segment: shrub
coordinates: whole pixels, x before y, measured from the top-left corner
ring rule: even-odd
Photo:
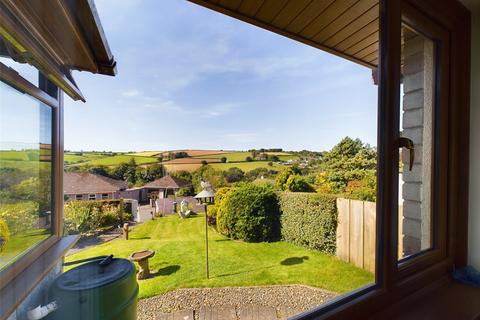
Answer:
[[[218,189],[215,193],[215,202],[213,205],[209,205],[207,211],[208,216],[209,218],[208,220],[210,225],[216,225],[219,208],[222,204],[224,200],[232,189],[232,188],[227,187],[223,187]]]
[[[85,234],[94,232],[104,227],[113,226],[131,218],[124,213],[124,205],[123,200],[105,200],[103,201],[71,201],[65,204],[64,209],[65,225],[69,233],[80,233]]]
[[[0,252],[1,252],[10,239],[10,235],[7,223],[2,219],[0,219]]]
[[[284,185],[284,190],[292,192],[315,192],[314,188],[301,176],[297,175],[290,175],[285,184]]]
[[[237,167],[232,167],[225,171],[224,172],[225,180],[229,183],[231,183],[238,182],[243,180],[245,174],[244,171]]]
[[[286,190],[286,184],[291,175],[298,175],[300,174],[300,170],[296,166],[286,167],[283,171],[280,172],[275,181],[275,186],[280,190]]]
[[[226,163],[227,162],[227,158],[225,157],[221,157],[220,161],[222,162],[220,163]]]
[[[9,229],[10,234],[13,235],[27,231],[33,229],[38,220],[39,214],[38,215],[39,207],[38,203],[30,201],[25,201],[8,204],[0,204],[0,219],[4,221],[7,225]]]
[[[249,156],[248,155],[245,159],[246,162],[252,162],[253,160],[253,158]]]
[[[330,195],[311,193],[290,193],[282,192],[278,194],[281,214],[281,235],[283,240],[294,244],[321,251],[331,254],[335,254],[336,248],[336,231],[338,219],[336,201],[336,197]]]
[[[239,239],[248,242],[274,241],[279,240],[280,233],[278,200],[272,186],[265,184],[258,184],[242,183],[225,194],[224,198],[219,202],[217,212],[217,227],[219,232],[234,239]]]
[[[182,187],[177,191],[176,196],[183,197],[187,196],[191,196],[195,195],[195,194],[194,190],[193,185],[189,185],[191,186]]]

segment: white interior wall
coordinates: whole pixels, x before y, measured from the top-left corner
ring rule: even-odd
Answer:
[[[468,252],[468,263],[480,271],[480,0],[464,0],[463,3],[472,11],[472,41],[471,64],[471,81],[470,142],[470,158],[469,203],[469,218],[468,243],[469,247]]]

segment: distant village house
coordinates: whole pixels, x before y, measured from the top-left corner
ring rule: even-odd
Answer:
[[[99,175],[88,173],[84,173],[64,172],[64,194],[67,201],[76,200],[100,200],[124,198],[126,195],[128,186],[127,182],[113,179]]]

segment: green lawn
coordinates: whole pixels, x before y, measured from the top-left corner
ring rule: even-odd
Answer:
[[[50,233],[49,230],[43,229],[39,229],[35,230],[29,231],[28,232],[11,236],[10,239],[4,248],[0,253],[0,270],[1,270],[15,260],[19,256],[25,253],[29,249],[43,240],[49,237]]]
[[[372,274],[330,256],[283,242],[267,243],[248,243],[226,239],[211,229],[209,233],[210,259],[210,280],[205,280],[204,231],[204,216],[201,215],[182,220],[178,216],[172,215],[142,224],[131,231],[130,240],[117,239],[67,257],[67,261],[102,255],[113,254],[118,257],[128,257],[132,252],[148,249],[156,250],[156,255],[150,259],[150,268],[158,274],[152,279],[140,281],[140,299],[156,295],[178,288],[187,287],[216,287],[284,284],[303,284],[315,286],[339,293],[344,293],[373,282],[374,278]]]

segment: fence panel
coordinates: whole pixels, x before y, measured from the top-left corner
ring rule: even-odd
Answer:
[[[350,261],[350,252],[349,245],[350,241],[349,234],[350,236],[349,227],[349,200],[340,198],[338,198],[337,201],[338,215],[338,219],[337,232],[336,236],[337,242],[336,253],[339,258],[344,261]]]
[[[373,202],[367,202],[363,201],[338,198],[337,201],[338,214],[337,239],[337,255],[339,259],[353,264],[358,267],[363,268],[371,272],[375,272],[376,212],[376,204]]]
[[[364,269],[373,272],[375,271],[376,253],[376,203],[372,202],[364,202]]]
[[[350,244],[349,251],[350,249],[350,262],[358,267],[363,268],[364,266],[364,215],[364,207],[362,201],[356,201],[350,200],[350,211],[349,209],[350,222],[349,232]]]

